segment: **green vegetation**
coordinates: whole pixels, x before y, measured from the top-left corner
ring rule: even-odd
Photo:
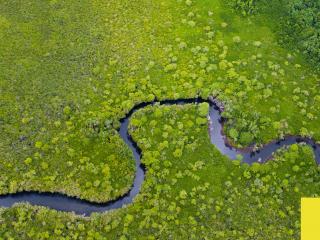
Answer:
[[[12,1],[0,1],[0,38],[2,43],[0,47],[0,82],[1,86],[0,107],[1,136],[0,151],[0,193],[11,193],[23,190],[35,190],[61,192],[96,201],[104,201],[114,198],[127,192],[132,182],[135,169],[129,152],[115,130],[102,131],[105,123],[100,121],[99,108],[103,101],[103,87],[105,83],[93,73],[98,63],[107,61],[110,49],[106,39],[109,35],[104,26],[106,19],[102,15],[108,6],[96,3],[71,1],[66,2],[50,1],[26,1],[22,2]]]
[[[227,1],[230,6],[239,11],[245,16],[259,12],[261,14],[266,14],[268,19],[272,22],[271,26],[278,30],[280,41],[288,45],[292,48],[296,48],[306,54],[309,59],[310,57],[312,61],[319,69],[320,55],[320,18],[319,14],[320,10],[320,0],[273,0],[269,1],[263,0],[233,0],[231,1]]]
[[[246,146],[252,143],[262,144],[287,134],[310,136],[320,140],[319,118],[320,114],[319,75],[307,61],[302,53],[279,43],[279,38],[286,42],[270,14],[262,11],[255,1],[237,1],[245,7],[258,6],[255,16],[244,17],[226,6],[223,0],[184,1],[180,0],[134,0],[32,1],[0,0],[0,194],[27,190],[61,192],[92,201],[106,201],[117,197],[128,191],[134,177],[134,162],[129,150],[118,135],[119,121],[135,104],[156,99],[172,99],[216,95],[225,104],[226,132],[236,146]],[[191,106],[153,107],[136,113],[129,129],[143,151],[143,160],[148,169],[142,191],[132,205],[110,213],[96,214],[87,219],[75,215],[22,204],[8,209],[1,209],[0,236],[4,239],[138,239],[197,239],[200,235],[205,239],[299,239],[299,197],[319,194],[319,173],[309,148],[294,146],[280,154],[266,165],[243,165],[225,158],[210,144],[207,132],[206,105]],[[309,13],[315,20],[318,13],[314,10],[305,11],[292,5],[292,21],[297,21],[296,29],[288,29],[294,45],[299,38],[299,47],[317,59],[318,42],[315,38],[318,26],[303,20]],[[311,29],[303,39],[297,32],[306,26]],[[317,9],[318,5],[308,4],[310,8]]]
[[[261,0],[232,0],[227,2],[231,5],[231,7],[239,11],[244,16],[252,14],[257,12],[257,2],[261,2]]]
[[[320,58],[320,14],[319,16],[320,8],[320,1],[318,0],[313,1],[309,0],[302,1],[295,1],[289,2],[288,7],[288,16],[284,25],[284,34],[285,41],[289,42],[293,45],[297,44],[302,51],[310,56],[315,63],[315,64],[319,66]]]
[[[278,154],[274,160],[263,165],[255,164],[251,167],[238,161],[231,161],[223,156],[210,144],[206,124],[197,124],[197,119],[201,117],[202,107],[188,106],[172,106],[150,107],[134,114],[134,123],[130,127],[132,135],[144,152],[142,160],[148,169],[145,182],[141,192],[133,204],[125,208],[107,214],[94,214],[88,219],[43,208],[19,205],[2,212],[2,219],[7,220],[0,227],[0,233],[6,239],[148,239],[199,239],[199,235],[204,239],[299,239],[300,196],[311,196],[319,194],[319,169],[315,164],[310,147],[301,147],[294,145],[288,150]],[[32,219],[32,224],[26,224]]]

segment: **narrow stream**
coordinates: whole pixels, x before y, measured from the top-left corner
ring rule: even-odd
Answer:
[[[236,159],[240,154],[242,157],[242,161],[251,164],[255,162],[264,162],[272,157],[272,154],[282,147],[291,145],[297,143],[303,142],[313,147],[316,161],[319,165],[320,161],[320,146],[316,144],[314,140],[295,136],[286,137],[284,140],[271,142],[255,153],[247,149],[248,150],[241,150],[227,145],[226,137],[223,133],[223,120],[221,117],[221,112],[215,100],[205,100],[198,98],[193,99],[165,100],[166,101],[142,103],[134,107],[124,118],[120,120],[121,124],[119,131],[121,137],[131,150],[135,160],[136,168],[136,172],[134,182],[130,191],[125,195],[115,200],[100,204],[95,203],[58,193],[24,192],[0,196],[0,207],[11,207],[14,203],[27,202],[33,205],[40,205],[60,211],[66,211],[87,216],[94,212],[104,212],[113,209],[121,208],[125,205],[132,203],[133,199],[140,191],[141,186],[144,180],[145,172],[144,166],[141,163],[142,152],[137,145],[132,139],[128,132],[128,127],[130,119],[133,113],[145,107],[157,104],[164,105],[174,105],[197,104],[204,102],[210,103],[209,122],[209,131],[211,142],[220,152],[231,159]]]

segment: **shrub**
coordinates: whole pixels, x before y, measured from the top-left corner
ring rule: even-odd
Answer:
[[[229,135],[232,139],[237,140],[239,136],[239,134],[237,130],[233,128],[231,128],[229,132]]]
[[[231,0],[229,3],[232,7],[240,12],[241,12],[241,14],[245,16],[246,15],[252,14],[256,12],[257,12],[257,0]]]
[[[208,113],[209,109],[209,104],[207,103],[202,103],[200,104],[198,110],[199,108],[199,115],[203,117],[206,117]]]
[[[250,144],[250,142],[251,144],[254,138],[252,134],[248,132],[243,132],[242,134],[241,132],[240,138],[239,140],[241,144],[246,145]]]

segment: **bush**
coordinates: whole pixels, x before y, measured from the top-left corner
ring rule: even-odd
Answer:
[[[232,0],[227,2],[231,7],[239,11],[244,16],[253,14],[259,11],[276,13],[279,9],[281,12],[278,17],[283,19],[279,23],[278,29],[280,30],[279,33],[281,39],[284,43],[289,44],[302,51],[315,62],[317,66],[320,66],[320,13],[320,0],[288,0],[282,1],[281,9],[278,8],[279,3],[277,2],[258,0]],[[278,9],[270,9],[274,6]]]
[[[257,0],[231,0],[229,4],[235,9],[241,12],[241,14],[245,16],[246,15],[252,14],[256,12],[257,10]]]
[[[209,104],[207,103],[203,103],[199,104],[199,109],[198,107],[199,111],[199,115],[202,117],[206,117],[208,115],[209,109]]]
[[[320,61],[320,2],[319,0],[298,0],[293,1],[289,1],[288,6],[288,12],[286,21],[286,25],[282,27],[284,34],[286,40],[292,43],[292,45],[297,44],[300,49],[314,60],[318,65]]]
[[[248,132],[243,132],[242,134],[241,132],[240,138],[239,140],[242,145],[247,145],[251,143],[252,143],[252,142],[254,138],[252,134]]]

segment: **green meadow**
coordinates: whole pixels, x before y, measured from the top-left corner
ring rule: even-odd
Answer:
[[[119,121],[137,104],[157,100],[216,96],[225,106],[224,116],[227,120],[224,128],[229,139],[236,147],[259,146],[288,135],[300,135],[320,141],[320,97],[319,90],[320,38],[319,1],[265,0],[120,0],[84,0],[80,1],[38,0],[30,1],[0,0],[0,195],[25,191],[56,192],[99,203],[116,199],[130,190],[135,174],[135,164],[131,151],[118,135]],[[0,239],[244,239],[300,239],[300,198],[319,195],[320,174],[310,147],[297,145],[278,151],[268,163],[248,165],[226,158],[210,143],[207,120],[207,105],[190,105],[180,106],[160,106],[148,107],[135,113],[129,127],[130,133],[143,152],[142,160],[147,170],[142,189],[132,204],[117,210],[85,217],[22,203],[9,208],[0,208]]]

